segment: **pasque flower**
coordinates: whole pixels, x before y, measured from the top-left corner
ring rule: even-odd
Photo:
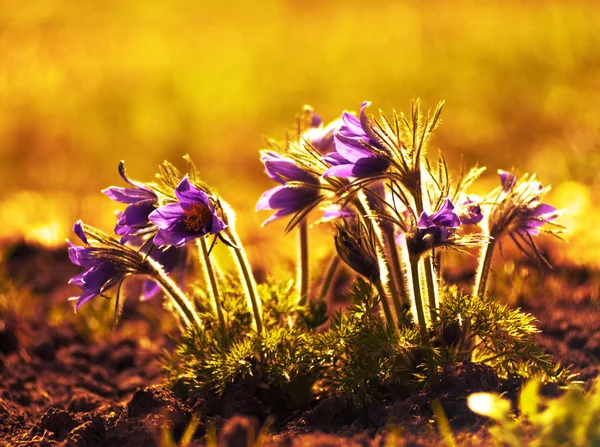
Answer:
[[[454,206],[450,200],[446,198],[438,211],[430,215],[425,212],[422,213],[416,226],[425,234],[433,235],[433,244],[446,241],[448,238],[461,224],[460,218],[454,211]]]
[[[192,184],[186,175],[175,189],[175,194],[179,202],[170,203],[160,207],[150,213],[149,220],[158,227],[158,231],[153,241],[156,246],[172,246],[181,247],[191,240],[210,234],[217,234],[227,227],[226,223],[219,217],[213,199],[204,191]]]
[[[497,237],[504,232],[534,236],[539,234],[542,226],[556,219],[560,213],[554,206],[541,202],[541,198],[548,190],[533,176],[525,175],[519,182],[514,174],[499,169],[501,189],[495,206],[490,217],[490,233],[493,237]]]
[[[89,246],[87,238],[83,231],[81,222],[79,220],[74,226],[73,230],[76,234],[86,246],[77,246],[68,241],[69,245],[68,251],[71,262],[78,266],[82,266],[85,270],[71,279],[68,283],[79,286],[82,290],[81,295],[71,298],[71,300],[76,300],[75,310],[94,297],[100,295],[115,285],[122,280],[126,272],[118,267],[117,264],[106,258],[99,256],[98,249],[94,247]]]
[[[482,202],[479,198],[474,199],[469,196],[467,196],[459,200],[455,212],[459,216],[461,224],[469,225],[475,225],[482,221],[484,216],[483,216],[480,203]]]
[[[337,119],[324,126],[320,117],[315,112],[311,121],[311,126],[302,133],[302,139],[309,143],[321,154],[327,154],[335,151],[334,135],[343,124],[342,119]]]
[[[262,224],[265,225],[281,217],[299,212],[313,204],[320,196],[319,187],[320,181],[317,176],[303,169],[294,161],[271,151],[262,151],[261,160],[264,164],[267,175],[282,185],[267,190],[259,199],[256,206],[256,210],[277,210]]]
[[[387,151],[379,143],[370,136],[367,130],[370,124],[365,112],[370,103],[363,101],[359,118],[345,111],[342,116],[343,124],[334,136],[336,152],[327,155],[322,158],[332,167],[324,172],[324,177],[333,176],[345,178],[352,177],[362,178],[374,176],[385,172],[390,166],[390,159],[380,154]]]
[[[445,199],[439,210],[430,215],[426,212],[422,212],[417,223],[417,227],[406,234],[406,240],[409,251],[412,255],[418,255],[433,247],[446,243],[450,237],[461,224],[460,218],[454,210],[454,206],[449,199]]]
[[[119,172],[124,181],[132,186],[131,188],[113,187],[109,187],[102,191],[105,194],[110,198],[118,202],[128,204],[125,210],[119,214],[118,220],[114,230],[116,234],[122,236],[122,242],[125,242],[151,225],[149,221],[149,214],[154,211],[158,203],[158,198],[155,192],[142,183],[133,181],[127,177],[124,166],[124,162],[119,163]]]
[[[343,261],[355,271],[362,275],[371,281],[379,281],[380,269],[374,245],[365,234],[355,234],[358,232],[351,232],[340,226],[338,226],[334,239],[337,253]]]

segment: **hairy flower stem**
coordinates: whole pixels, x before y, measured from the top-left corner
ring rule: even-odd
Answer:
[[[263,334],[262,312],[260,299],[258,295],[256,283],[251,270],[251,267],[244,250],[232,226],[229,226],[225,231],[229,239],[237,247],[231,247],[231,249],[235,259],[244,284],[247,299],[249,306],[252,310],[255,322],[256,329],[259,334]]]
[[[387,299],[387,295],[381,280],[380,279],[372,281],[377,290],[380,296],[380,300],[386,322],[389,328],[395,328],[396,324],[389,304]]]
[[[212,260],[211,261],[205,237],[201,237],[196,240],[199,251],[199,259],[204,271],[206,282],[210,289],[210,293],[213,299],[219,322],[219,329],[224,340],[226,341],[228,337],[227,333],[227,329],[222,307],[220,293]]]
[[[425,340],[427,337],[427,329],[424,309],[424,305],[421,292],[421,285],[419,271],[419,257],[411,257],[409,261],[413,285],[414,293],[415,306],[419,328],[422,336]]]
[[[371,226],[375,233],[377,241],[377,246],[376,253],[380,271],[380,281],[384,292],[389,289],[389,294],[385,292],[381,299],[383,303],[384,300],[389,300],[389,295],[391,295],[395,308],[400,302],[397,289],[394,281],[390,281],[390,271],[388,259],[385,255],[385,247],[381,228],[375,217],[368,212],[369,208],[365,194],[361,192],[359,195],[359,200],[355,200],[355,204],[359,212],[363,218],[366,224]],[[400,315],[398,307],[395,312]],[[389,309],[389,302],[386,303]]]
[[[337,253],[334,254],[328,266],[326,273],[324,277],[319,296],[319,300],[324,300],[327,296],[334,277],[337,271],[341,261],[341,259]]]
[[[475,283],[473,289],[478,297],[484,298],[487,291],[487,284],[490,272],[491,265],[496,243],[496,239],[490,239],[487,244],[482,250],[480,257],[480,261]]]
[[[169,296],[174,307],[180,315],[186,326],[201,331],[205,328],[192,303],[171,278],[165,272],[161,264],[148,256],[145,261],[150,267],[152,272],[149,276],[159,284],[168,297]]]
[[[390,279],[395,285],[397,293],[392,295],[394,302],[394,306],[399,320],[402,320],[402,309],[403,309],[409,306],[408,299],[408,295],[401,266],[400,257],[394,235],[394,229],[392,227],[383,229],[383,234],[387,248],[387,251],[391,258],[391,266],[393,273]]]
[[[306,304],[309,300],[308,294],[309,290],[309,270],[308,225],[306,218],[303,218],[299,224],[298,229],[298,277],[297,281],[299,286],[299,304]]]
[[[437,321],[437,309],[438,305],[437,290],[437,284],[434,279],[434,274],[433,265],[431,257],[426,257],[423,261],[426,289],[427,290],[431,321]],[[418,217],[424,211],[424,207],[421,183],[419,178],[418,187],[414,196]],[[413,281],[418,279],[413,276]]]
[[[438,309],[437,288],[438,290],[437,284],[434,279],[434,274],[432,258],[431,257],[427,257],[423,259],[425,278],[428,293],[429,307],[430,319],[432,323],[437,321],[437,307]]]

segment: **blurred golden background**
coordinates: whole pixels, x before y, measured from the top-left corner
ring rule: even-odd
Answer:
[[[445,98],[446,105],[432,150],[442,148],[450,162],[457,168],[461,153],[469,165],[476,162],[489,168],[479,185],[482,191],[497,185],[496,168],[537,172],[544,183],[553,185],[550,203],[569,209],[562,221],[570,228],[569,243],[560,251],[582,262],[593,262],[600,245],[600,219],[598,211],[600,184],[600,3],[593,1],[412,2],[300,1],[210,2],[206,1],[114,0],[99,1],[41,0],[29,1],[3,0],[0,17],[0,238],[22,237],[50,244],[62,244],[76,218],[111,231],[118,206],[98,192],[107,185],[122,185],[116,166],[124,158],[130,177],[149,181],[164,157],[182,166],[181,156],[190,152],[204,176],[236,209],[252,260],[286,269],[292,267],[294,235],[284,236],[282,221],[260,229],[266,214],[253,212],[256,201],[265,189],[274,186],[264,173],[256,151],[264,146],[264,136],[281,138],[304,104],[310,104],[328,122],[346,109],[357,110],[362,100],[371,100],[377,108],[409,111],[411,99],[419,96],[428,108]],[[314,262],[321,260],[331,248],[330,244],[318,250]]]

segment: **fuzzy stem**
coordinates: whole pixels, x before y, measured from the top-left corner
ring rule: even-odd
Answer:
[[[431,257],[427,257],[423,259],[425,277],[428,295],[429,307],[430,316],[431,322],[437,321],[437,313],[436,311],[438,306],[437,291],[437,285],[434,281],[434,275],[432,259]]]
[[[496,243],[496,239],[490,239],[488,243],[482,251],[480,258],[480,264],[477,273],[475,284],[472,291],[476,292],[476,296],[484,298],[487,290],[487,282],[489,277],[492,260]]]
[[[384,287],[380,279],[378,279],[373,281],[373,285],[374,284],[380,296],[380,300],[383,311],[387,324],[389,328],[393,328],[396,326],[394,320],[393,315],[391,309],[387,300],[387,295],[385,291]]]
[[[355,205],[365,221],[366,224],[371,225],[375,233],[377,242],[376,253],[380,271],[380,281],[384,291],[388,288],[389,294],[385,293],[382,297],[382,302],[384,299],[388,300],[390,294],[391,296],[394,303],[399,302],[398,291],[394,282],[389,280],[390,272],[388,259],[385,255],[385,246],[383,240],[382,230],[375,217],[369,215],[367,199],[364,193],[359,193],[359,200],[355,201]],[[395,312],[399,314],[399,310],[397,308]],[[389,303],[385,303],[387,304],[389,309]]]
[[[419,271],[419,259],[416,257],[411,257],[409,262],[410,266],[414,292],[415,305],[417,316],[419,326],[422,337],[427,338],[427,329],[424,310],[424,305],[421,292],[421,285]]]
[[[323,281],[320,292],[319,297],[320,300],[324,300],[327,296],[330,287],[336,272],[340,264],[341,260],[337,253],[335,253],[331,260],[328,267],[325,275]]]
[[[299,304],[306,304],[309,300],[308,292],[309,290],[309,270],[308,225],[306,218],[303,218],[299,224],[298,229],[298,280],[297,280],[299,287]]]
[[[210,259],[205,237],[201,237],[196,240],[199,251],[199,259],[204,271],[207,284],[210,289],[210,293],[214,301],[219,323],[219,329],[224,340],[227,340],[227,329],[222,307],[221,302],[220,293],[217,282],[212,260]]]
[[[247,258],[244,250],[232,226],[229,226],[225,231],[231,241],[237,248],[231,247],[234,256],[244,283],[246,295],[249,305],[252,310],[255,322],[256,329],[259,334],[263,334],[263,326],[261,314],[261,303],[258,295],[256,283],[251,270],[251,267]]]
[[[424,267],[427,293],[430,310],[431,320],[436,322],[437,318],[436,314],[437,304],[437,298],[436,294],[437,288],[434,279],[433,266],[430,258],[426,258],[424,261]],[[424,206],[421,182],[421,176],[419,176],[419,181],[414,195],[416,208],[418,217],[424,210]]]
[[[193,327],[199,331],[203,330],[204,326],[197,313],[192,303],[176,284],[165,272],[161,264],[147,256],[146,261],[152,270],[150,277],[158,283],[164,291],[171,299],[174,306],[188,327]]]
[[[402,272],[400,258],[397,245],[395,240],[393,227],[383,229],[383,234],[387,248],[391,258],[391,267],[393,272],[390,276],[390,280],[394,282],[396,287],[397,293],[392,295],[397,316],[400,321],[402,318],[402,311],[408,304],[408,295],[406,289],[406,285],[404,281],[404,276]]]

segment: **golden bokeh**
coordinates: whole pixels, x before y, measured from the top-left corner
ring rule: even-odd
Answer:
[[[0,237],[22,236],[49,244],[61,244],[77,218],[110,230],[117,206],[97,191],[120,180],[116,165],[123,158],[132,177],[149,180],[164,157],[178,163],[186,152],[193,156],[203,177],[236,208],[242,233],[254,261],[287,269],[292,265],[294,236],[284,236],[281,222],[267,229],[259,228],[266,215],[253,212],[256,199],[271,185],[257,157],[266,135],[280,139],[304,104],[310,104],[326,120],[335,118],[345,109],[357,110],[364,99],[385,110],[408,110],[412,99],[419,96],[427,107],[446,99],[443,121],[431,150],[442,149],[455,168],[463,154],[466,162],[490,167],[479,186],[482,191],[496,185],[496,168],[538,173],[541,180],[554,186],[550,202],[569,209],[563,220],[571,229],[563,252],[579,260],[593,262],[600,243],[598,208],[600,185],[600,4],[593,1],[412,2],[300,1],[210,2],[206,1],[114,0],[99,1],[41,0],[29,1],[3,0],[0,19]],[[315,263],[326,257],[333,244],[319,244]],[[319,240],[329,240],[325,230]]]

